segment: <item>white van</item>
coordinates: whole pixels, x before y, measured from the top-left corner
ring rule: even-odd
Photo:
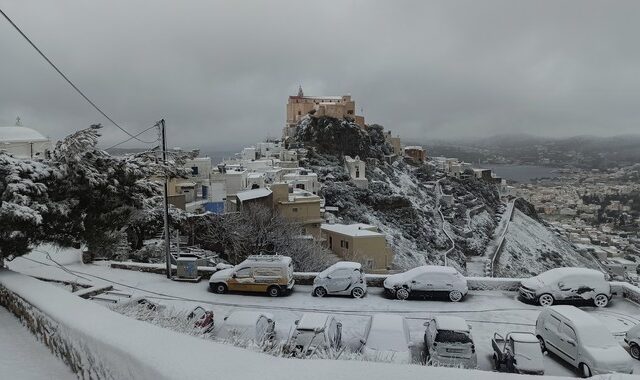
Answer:
[[[278,255],[254,255],[248,257],[246,260],[232,268],[224,269],[214,273],[209,280],[209,287],[211,291],[221,294],[228,291],[245,292],[266,292],[269,296],[276,297],[281,295],[290,293],[294,286],[292,258]]]
[[[362,298],[366,294],[367,286],[364,272],[360,263],[354,262],[341,261],[334,264],[318,274],[314,280],[312,294],[315,296],[322,297],[326,295],[349,295],[355,298]]]
[[[342,344],[342,324],[329,314],[313,313],[304,313],[300,319],[295,321],[295,326],[290,335],[285,348],[293,355],[299,357],[310,356],[319,352],[326,352],[332,350],[338,350]]]
[[[423,324],[427,327],[424,335],[425,349],[425,356],[427,363],[440,366],[447,366],[467,368],[477,368],[477,356],[473,339],[470,332],[471,328],[463,318],[454,316],[438,316]]]
[[[557,301],[581,301],[592,300],[597,307],[603,307],[607,306],[612,296],[610,285],[602,272],[592,269],[572,267],[565,267],[552,269],[530,278],[522,280],[519,292],[521,298],[525,300],[535,302],[542,306],[549,306],[553,304]]]
[[[537,319],[535,329],[536,335],[540,342],[542,350],[550,351],[579,370],[580,375],[587,377],[598,374],[606,374],[615,372],[629,374],[633,373],[633,364],[627,353],[614,338],[604,325],[594,317],[576,307],[567,305],[545,307]]]

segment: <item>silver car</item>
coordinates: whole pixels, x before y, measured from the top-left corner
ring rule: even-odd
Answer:
[[[361,263],[342,261],[331,266],[318,274],[314,280],[312,295],[322,297],[328,295],[349,295],[355,298],[362,298],[366,294],[367,286],[364,271],[363,273]]]
[[[579,301],[592,300],[597,307],[607,307],[612,295],[610,285],[602,272],[596,270],[584,268],[565,267],[552,269],[530,278],[522,280],[519,292],[521,298],[527,301],[535,302],[542,306],[549,306],[559,301]]]

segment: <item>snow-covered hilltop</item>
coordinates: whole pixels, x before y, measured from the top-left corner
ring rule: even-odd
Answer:
[[[500,197],[495,183],[471,176],[462,179],[447,176],[431,161],[421,163],[392,154],[393,148],[385,141],[383,128],[377,125],[364,129],[352,122],[326,117],[305,117],[299,124],[296,140],[308,149],[307,156],[300,161],[300,165],[317,173],[322,186],[321,192],[327,207],[326,217],[340,223],[365,223],[374,225],[387,236],[387,240],[395,255],[393,269],[405,269],[426,264],[444,264],[453,265],[467,274],[468,261],[479,261],[481,269],[500,250],[494,275],[507,276],[531,275],[557,266],[596,266],[595,261],[576,252],[568,241],[556,235],[535,217],[529,217],[517,208],[532,212],[525,201],[519,200],[512,215],[507,215],[509,199]],[[344,168],[346,155],[357,156],[366,162],[366,177],[369,182],[367,189],[356,185]],[[504,234],[504,243],[498,248],[500,236]]]

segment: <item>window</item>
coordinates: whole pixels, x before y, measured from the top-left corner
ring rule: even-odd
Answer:
[[[352,115],[353,114],[353,110],[349,110],[348,109],[347,114]]]
[[[305,185],[300,183],[301,184],[296,184],[295,188],[296,186],[296,188],[304,190],[305,189]]]
[[[252,268],[241,268],[235,272],[236,278],[246,278],[251,277],[252,272]]]
[[[295,208],[292,208],[292,212],[298,212],[298,208],[297,207],[293,207]]]
[[[300,116],[301,115],[301,111],[298,111],[298,115]]]
[[[332,249],[332,238],[333,237],[329,236],[329,248]]]
[[[347,241],[345,241],[345,248],[348,249],[349,249],[349,242]]]
[[[359,168],[360,167],[356,168],[356,178],[360,178],[360,172]]]
[[[575,332],[573,328],[572,328],[568,325],[564,323],[562,325],[562,331],[564,335],[568,338],[573,339],[575,342],[577,339],[577,337]]]
[[[199,174],[199,170],[197,166],[193,166],[192,168],[191,166],[192,174],[193,175],[197,175]]]

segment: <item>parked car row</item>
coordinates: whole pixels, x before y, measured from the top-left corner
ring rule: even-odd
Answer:
[[[209,290],[221,294],[231,291],[240,292],[265,293],[274,297],[289,294],[294,286],[292,258],[284,256],[252,255],[235,267],[221,270],[213,274],[209,281]],[[401,273],[389,276],[384,282],[385,295],[402,300],[413,298],[444,298],[454,302],[460,301],[468,292],[467,280],[455,268],[451,267],[426,265]],[[322,271],[313,280],[312,296],[322,297],[330,295],[346,295],[355,298],[365,297],[367,290],[366,278],[361,264],[356,262],[340,261]]]

